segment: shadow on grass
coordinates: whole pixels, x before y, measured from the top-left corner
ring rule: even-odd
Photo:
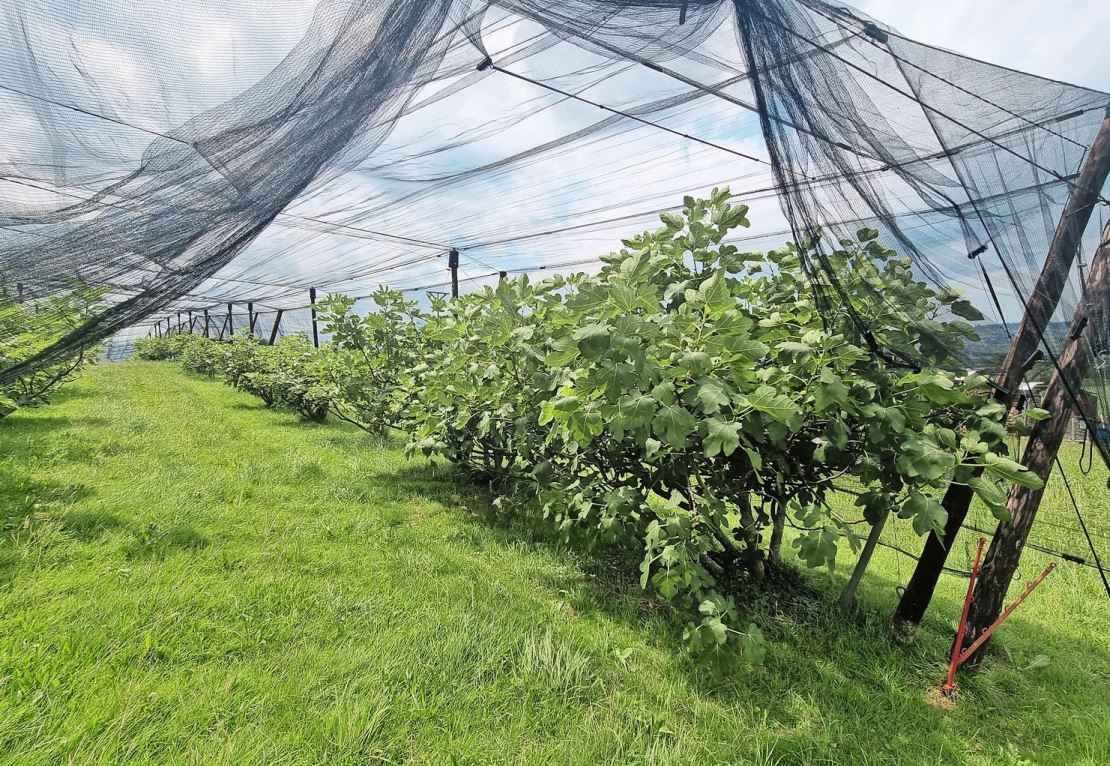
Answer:
[[[122,522],[110,513],[74,511],[73,507],[95,494],[92,488],[80,482],[37,479],[36,468],[47,467],[56,475],[65,476],[67,467],[92,464],[98,456],[127,452],[132,448],[125,442],[105,442],[88,435],[90,429],[111,426],[110,419],[99,416],[71,416],[38,412],[19,412],[0,422],[0,457],[5,458],[0,469],[0,548],[9,551],[20,543],[32,539],[47,527],[56,528],[78,540],[92,541]],[[0,555],[0,579],[10,579],[15,560],[12,556]],[[90,395],[78,388],[67,388],[58,393],[56,400],[86,398]]]
[[[211,541],[191,527],[185,526],[176,526],[163,529],[157,524],[152,522],[145,525],[133,527],[132,539],[123,549],[124,555],[130,559],[160,559],[174,552],[196,550],[208,547]]]
[[[43,414],[34,407],[16,412],[0,421],[0,448],[17,450],[23,441],[28,437],[80,426],[85,427],[110,425],[112,421],[106,417],[91,415],[72,416],[52,414]],[[34,413],[34,418],[25,415]]]
[[[97,539],[107,532],[125,526],[125,522],[114,514],[104,511],[82,511],[70,510],[61,517],[62,529],[64,533],[84,542],[90,542]]]
[[[554,573],[541,574],[537,581],[553,599],[563,599],[584,620],[597,615],[631,629],[649,646],[670,656],[667,668],[677,670],[692,690],[729,706],[755,703],[783,734],[776,752],[782,763],[825,762],[818,753],[827,752],[829,731],[877,732],[889,729],[890,716],[903,716],[908,748],[937,753],[937,763],[958,762],[966,751],[996,748],[1002,756],[1012,740],[1034,749],[1041,746],[1035,731],[1050,726],[1066,732],[1076,716],[1090,715],[1083,702],[1060,690],[1091,687],[1090,669],[1110,667],[1110,655],[1092,642],[1077,646],[1073,638],[1042,623],[1015,616],[1006,625],[1026,643],[1052,648],[1051,671],[995,647],[979,674],[961,676],[962,695],[953,711],[938,710],[934,693],[943,680],[952,634],[949,623],[958,617],[958,608],[939,601],[911,641],[894,638],[889,621],[892,604],[867,601],[846,615],[835,605],[841,579],[787,569],[770,583],[739,580],[729,587],[745,620],[755,621],[768,640],[768,657],[761,667],[719,672],[700,665],[688,658],[681,637],[689,615],[662,602],[656,594],[639,588],[637,551],[590,548],[565,542],[539,520],[532,524],[520,515],[499,515],[493,510],[486,486],[466,483],[452,466],[434,462],[406,466],[388,475],[394,490],[402,497],[425,498],[433,487],[443,504],[468,509],[463,523],[474,532],[461,537],[471,546],[537,546],[573,561],[575,573],[568,578]],[[870,572],[868,586],[893,593],[896,581]],[[1009,706],[1020,698],[1021,709],[999,719],[989,711]],[[989,717],[994,741],[978,739]],[[815,715],[823,721],[812,732]]]
[[[60,520],[58,509],[70,506],[92,495],[93,491],[86,485],[78,483],[46,482],[33,479],[29,474],[9,471],[0,471],[0,538],[0,583],[8,583],[13,577],[20,558],[14,553],[18,545],[36,538],[44,529],[58,526]],[[100,533],[92,533],[91,527],[85,531],[94,537]],[[65,530],[65,521],[61,520],[61,527]]]

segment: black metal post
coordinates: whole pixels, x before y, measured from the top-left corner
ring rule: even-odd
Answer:
[[[278,309],[269,339],[269,345],[274,345],[276,341],[279,330],[280,323],[283,315],[284,309]]]
[[[319,339],[317,318],[316,305],[316,288],[312,287],[309,292],[311,311],[312,334],[314,347],[319,348]]]
[[[459,295],[458,279],[459,259],[459,251],[455,248],[451,248],[449,255],[449,267],[451,274],[451,294],[453,298]]]

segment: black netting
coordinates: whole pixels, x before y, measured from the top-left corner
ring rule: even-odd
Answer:
[[[22,367],[41,365],[93,342],[116,337],[109,356],[122,355],[132,338],[181,327],[219,337],[251,328],[263,338],[312,331],[307,290],[365,295],[382,282],[419,294],[449,289],[445,252],[460,248],[462,289],[495,282],[500,274],[589,268],[624,235],[653,225],[657,211],[713,185],[729,184],[753,209],[745,246],[767,249],[818,225],[834,237],[869,225],[912,260],[921,279],[962,290],[988,317],[963,359],[969,368],[992,373],[1000,366],[1079,170],[1105,117],[1109,95],[1013,71],[918,43],[843,7],[814,0],[622,0],[545,3],[534,0],[306,0],[273,6],[212,2],[155,3],[140,15],[110,0],[11,0],[0,20],[0,105],[7,127],[0,153],[0,284],[29,302],[85,284],[106,290],[102,312]],[[1106,217],[1102,204],[1085,230],[1076,266],[1044,335],[1058,353],[1078,301],[1082,263],[1095,252]],[[1102,313],[1091,321],[1096,364],[1086,383],[1108,421],[1110,326]]]

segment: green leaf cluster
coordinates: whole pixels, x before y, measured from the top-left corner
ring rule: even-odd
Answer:
[[[0,285],[0,369],[8,369],[28,360],[86,322],[96,311],[104,291],[75,283],[66,289],[50,296],[21,301]],[[0,386],[0,419],[23,407],[33,407],[47,404],[58,388],[77,377],[84,366],[95,361],[99,346],[95,344],[80,350],[61,362],[33,368]]]
[[[802,529],[793,546],[809,566],[833,566],[840,542],[856,543],[854,528],[830,509],[832,496],[851,487],[864,521],[873,524],[893,511],[921,534],[944,527],[945,513],[937,499],[951,480],[968,483],[994,509],[1002,507],[1010,483],[1030,484],[1038,480],[1007,457],[1003,408],[990,400],[984,379],[962,379],[954,359],[979,314],[956,292],[934,290],[915,278],[910,262],[880,243],[873,229],[831,245],[818,232],[768,253],[743,252],[729,240],[731,232],[748,225],[747,210],[724,188],[703,199],[685,198],[681,213],[663,213],[661,227],[624,241],[621,250],[605,257],[599,274],[558,275],[537,283],[522,276],[450,301],[435,298],[426,310],[385,288],[375,294],[375,310],[359,316],[351,299],[333,296],[320,307],[331,341],[328,365],[297,372],[316,377],[336,411],[365,426],[396,427],[410,434],[412,451],[443,456],[499,492],[495,507],[508,514],[532,514],[569,539],[639,551],[641,582],[692,615],[686,641],[700,656],[758,658],[762,650],[760,632],[738,616],[733,588],[754,581],[776,557],[766,532],[788,522]],[[251,390],[261,373],[240,365],[262,351],[237,340],[217,365],[230,383]],[[886,360],[915,359],[918,372]]]

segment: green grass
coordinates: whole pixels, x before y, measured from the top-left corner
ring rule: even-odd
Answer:
[[[948,577],[923,629],[908,646],[890,639],[887,618],[911,562],[881,550],[862,590],[864,609],[846,620],[829,605],[852,564],[807,576],[821,594],[758,607],[756,617],[772,641],[766,664],[717,676],[688,662],[681,645],[682,618],[639,590],[635,576],[602,556],[561,548],[526,530],[491,521],[480,492],[460,489],[448,468],[404,459],[400,451],[339,425],[309,426],[213,382],[187,378],[171,364],[129,363],[96,367],[48,408],[16,414],[0,424],[0,763],[9,764],[525,764],[1110,764],[1110,613],[1094,572],[1063,564],[1003,628],[997,648],[978,676],[965,678],[954,710],[937,709],[927,699],[942,677],[965,581]],[[1104,541],[1110,525],[1103,474],[1097,471],[1078,486],[1081,502]],[[1074,518],[1054,486],[1045,520],[1073,527]],[[1021,574],[1029,578],[1046,557],[1028,553]],[[1073,532],[1052,528],[1076,552],[1084,551]],[[964,568],[970,546],[960,542],[952,563]]]

